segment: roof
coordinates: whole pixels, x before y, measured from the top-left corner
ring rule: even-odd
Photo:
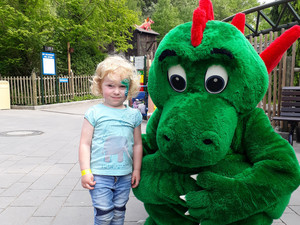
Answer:
[[[150,30],[146,30],[142,28],[136,26],[136,30],[143,33],[146,33],[155,35],[159,35],[160,34],[151,29]]]

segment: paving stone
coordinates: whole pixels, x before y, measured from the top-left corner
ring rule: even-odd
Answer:
[[[300,216],[300,205],[296,206],[289,206],[291,210]]]
[[[18,182],[23,183],[31,183],[31,184],[38,180],[43,174],[43,172],[31,171],[31,172],[23,176]]]
[[[58,163],[56,164],[55,164],[49,168],[49,170],[44,174],[64,174],[64,175],[68,173],[74,165],[75,164],[62,164]]]
[[[75,187],[74,190],[80,191],[85,190],[82,186],[81,183],[81,179],[79,179],[78,182]]]
[[[71,151],[62,157],[60,159],[58,162],[59,163],[71,163],[75,164],[78,160],[78,155],[76,154],[74,154],[74,149],[75,149],[77,148],[73,148]],[[78,146],[77,147],[78,149]]]
[[[7,155],[3,154],[1,155],[0,156],[0,162],[1,164],[6,161],[10,159],[9,158],[13,155],[8,155],[10,154]],[[1,150],[4,146],[3,147],[0,143],[0,148]]]
[[[68,174],[69,177],[75,177],[80,178],[81,176],[80,171],[80,167],[78,161],[73,167]]]
[[[277,220],[273,220],[273,221],[272,225],[285,225],[285,223],[284,223],[279,219]]]
[[[71,206],[69,207],[74,206],[80,207],[87,206],[92,206],[91,199],[89,192],[87,190],[83,190],[81,191],[72,191],[70,195],[67,199],[65,203],[65,204],[66,207]]]
[[[294,191],[292,195],[290,200],[289,205],[300,205],[300,186],[298,189]]]
[[[76,225],[84,225],[93,224],[93,222],[94,212],[92,207],[63,207],[54,220],[52,225],[65,225],[69,224]]]
[[[64,203],[66,199],[66,197],[48,197],[39,207],[37,211],[34,214],[35,217],[55,217]]]
[[[67,174],[67,176],[63,178],[59,184],[59,185],[64,186],[71,186],[75,187],[77,183],[81,180],[79,176],[77,177],[69,177]]]
[[[283,222],[284,224],[291,225],[299,225],[300,217],[299,215],[295,214],[283,214],[281,218],[280,218]]]
[[[51,225],[54,218],[55,217],[31,217],[25,225]]]
[[[288,206],[287,208],[286,206],[284,213],[282,214],[287,214],[294,213],[294,211]]]
[[[62,197],[66,196],[66,197],[70,195],[70,194],[74,188],[74,186],[69,186],[65,185],[65,186],[62,185],[58,185],[58,187],[57,185],[51,193],[50,196],[55,197]]]
[[[43,175],[30,186],[30,189],[39,189],[48,190],[53,189],[60,183],[64,176],[63,174],[56,174],[58,175],[52,174],[46,174],[44,175]]]
[[[5,209],[7,207],[14,201],[16,197],[4,197],[0,196],[0,207],[1,209]]]
[[[55,166],[56,161],[52,161],[48,159],[46,160],[48,161],[44,162],[35,168],[34,168],[32,172],[36,172],[42,174],[46,173],[54,164]]]
[[[87,190],[81,187],[80,173],[80,169],[78,161],[78,147],[84,112],[93,104],[84,103],[77,107],[67,108],[57,107],[51,112],[36,110],[31,111],[27,110],[22,111],[18,110],[0,111],[0,132],[11,130],[39,130],[45,132],[41,135],[29,137],[15,137],[11,138],[5,137],[0,137],[0,225],[89,225],[93,224],[93,208],[89,193]],[[134,197],[131,191],[125,218],[125,225],[142,225],[147,217],[147,213],[144,208],[142,203]],[[293,194],[289,206],[285,211],[281,218],[273,222],[274,225],[298,225],[300,210],[300,187]],[[297,156],[300,162],[300,144],[295,143],[294,146]],[[142,122],[142,132],[145,133],[146,121]],[[5,174],[4,171],[9,172]]]
[[[16,183],[12,185],[2,193],[1,192],[0,196],[14,196],[14,197],[18,196],[26,190],[31,184],[32,183],[17,183],[19,182]]]
[[[37,208],[35,207],[21,207],[17,206],[19,207],[10,207],[1,212],[0,217],[1,224],[6,225],[22,225],[26,224],[26,221],[29,220],[32,215]]]
[[[42,204],[42,203],[47,197],[51,191],[52,190],[27,190],[19,196],[15,201],[10,204],[13,206],[38,206]]]
[[[8,188],[19,180],[23,175],[24,174],[0,174],[0,188],[4,188],[4,189]]]
[[[144,219],[148,217],[148,215],[145,209],[144,208],[143,203],[140,201],[135,197],[131,196],[126,206],[125,222],[126,221],[137,221],[146,220]]]

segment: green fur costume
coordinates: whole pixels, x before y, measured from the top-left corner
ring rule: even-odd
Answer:
[[[170,225],[226,225],[264,225],[271,224],[273,220],[281,216],[290,199],[291,193],[300,185],[300,169],[293,148],[273,130],[263,110],[255,107],[267,91],[268,83],[268,72],[276,66],[281,55],[291,43],[281,49],[285,42],[292,42],[300,36],[300,27],[296,27],[288,36],[284,36],[279,44],[272,47],[259,56],[255,51],[243,34],[243,15],[239,14],[233,23],[234,25],[213,20],[212,6],[210,0],[201,0],[199,8],[195,10],[193,22],[180,25],[169,32],[161,42],[150,70],[148,85],[150,95],[157,108],[149,121],[143,138],[144,154],[140,185],[133,191],[137,198],[143,201],[149,216],[145,224]],[[293,40],[286,40],[293,35]]]

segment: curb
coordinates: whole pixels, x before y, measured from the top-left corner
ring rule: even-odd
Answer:
[[[11,106],[11,109],[24,110],[38,110],[54,108],[64,106],[68,106],[80,104],[96,102],[102,101],[102,99],[91,99],[93,100],[88,100],[78,101],[70,102],[60,103],[44,105],[32,106],[14,105]]]

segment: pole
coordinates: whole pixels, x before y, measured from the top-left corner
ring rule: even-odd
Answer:
[[[146,81],[147,83],[147,55],[145,55],[144,58],[144,77],[143,84],[146,85],[147,85]],[[146,86],[144,90],[145,90],[146,93],[147,91],[147,87]]]
[[[32,98],[32,102],[33,106],[36,106],[37,104],[37,92],[36,75],[35,69],[33,69],[31,77],[32,87],[33,91],[32,89],[33,92],[31,93],[33,93]]]
[[[70,42],[67,42],[67,54],[68,58],[67,56],[68,60],[68,74],[70,77],[71,69],[71,61],[70,46]]]
[[[55,61],[55,72],[56,76],[55,74],[56,78],[56,102],[59,103],[59,81],[57,71],[56,62],[56,58]]]
[[[41,73],[40,71],[41,81],[41,95],[42,105],[46,104],[45,103],[44,94],[44,89],[43,74],[43,67],[42,62],[43,64],[42,59],[42,52],[41,51],[40,56],[41,64],[40,62],[41,66],[41,71],[40,69]]]

